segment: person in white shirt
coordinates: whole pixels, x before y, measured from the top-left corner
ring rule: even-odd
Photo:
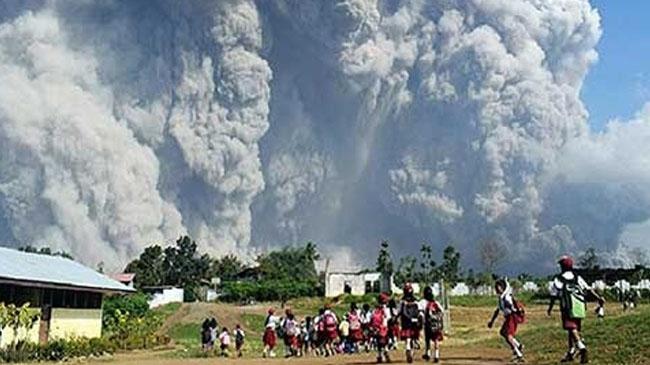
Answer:
[[[562,273],[554,278],[551,296],[551,300],[547,312],[548,316],[551,315],[554,304],[556,300],[560,301],[561,316],[563,327],[568,333],[568,351],[561,362],[568,362],[573,360],[578,351],[581,364],[588,363],[587,348],[580,333],[582,320],[586,314],[585,299],[585,294],[589,293],[598,301],[600,306],[604,306],[604,299],[600,296],[585,282],[583,278],[573,272],[573,267],[574,263],[572,258],[568,256],[563,256],[558,262]]]
[[[523,318],[523,313],[521,313],[515,304],[515,300],[512,293],[512,289],[507,280],[502,278],[497,280],[495,283],[495,289],[498,295],[499,295],[497,308],[488,324],[488,328],[492,328],[495,321],[499,314],[503,312],[504,322],[500,330],[500,334],[505,340],[513,352],[516,361],[523,361],[523,350],[524,346],[516,339],[516,335],[520,318]]]
[[[218,337],[220,343],[221,355],[221,356],[226,357],[230,356],[229,355],[230,337],[229,330],[225,327],[224,327]]]
[[[263,351],[263,357],[275,357],[274,349],[276,345],[277,341],[276,329],[278,325],[280,319],[275,315],[275,309],[270,307],[265,323],[265,331],[263,337],[264,350]]]

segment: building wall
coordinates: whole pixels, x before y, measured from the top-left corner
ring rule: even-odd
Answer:
[[[377,273],[364,273],[360,274],[354,273],[331,273],[327,275],[326,286],[326,297],[335,297],[344,294],[344,287],[347,282],[351,288],[351,294],[358,296],[366,294],[366,281],[375,282],[380,282],[381,278],[381,275]]]
[[[53,308],[50,324],[49,339],[55,339],[77,337],[95,338],[101,336],[102,324],[102,309],[81,309]]]
[[[153,309],[160,306],[171,303],[184,303],[184,288],[168,288],[170,289],[165,289],[161,292],[157,292],[153,294],[153,298],[149,302],[149,307]]]

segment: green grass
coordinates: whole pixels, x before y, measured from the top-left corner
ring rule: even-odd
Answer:
[[[182,304],[183,303],[170,303],[153,309],[153,311],[159,314],[165,319],[177,312],[180,308]]]
[[[496,307],[497,303],[497,295],[488,295],[484,296],[478,295],[468,295],[466,296],[450,297],[450,303],[452,306],[471,307]],[[544,303],[546,299],[542,300],[537,300],[534,293],[526,292],[522,292],[515,295],[516,299],[524,303],[527,307],[528,305]]]
[[[169,331],[169,335],[175,343],[184,347],[200,347],[200,323],[185,323],[183,324],[177,324],[171,327]]]
[[[583,336],[589,349],[590,363],[596,365],[625,364],[625,365],[646,364],[650,363],[650,307],[642,307],[633,312],[614,317],[607,317],[601,322],[591,317],[583,322]],[[526,346],[526,352],[534,364],[555,364],[563,357],[567,350],[567,336],[558,319],[553,325],[541,325],[524,331],[518,336]],[[491,347],[496,346],[504,346],[501,340],[492,339],[483,344]]]

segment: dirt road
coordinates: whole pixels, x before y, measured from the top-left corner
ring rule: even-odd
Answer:
[[[104,364],[119,365],[203,365],[211,364],[228,365],[283,365],[287,364],[296,365],[367,365],[375,364],[375,358],[371,355],[338,356],[333,358],[316,358],[312,357],[285,359],[226,359],[220,358],[198,359],[175,359],[162,354],[140,353],[138,354],[119,355],[110,360],[103,360],[96,362],[88,362],[88,364],[96,364],[100,362]],[[462,365],[504,365],[509,363],[508,351],[504,349],[487,348],[467,350],[460,348],[443,349],[443,364]],[[392,363],[401,364],[407,364],[401,353],[394,353]],[[416,359],[415,364],[426,364],[422,359]]]

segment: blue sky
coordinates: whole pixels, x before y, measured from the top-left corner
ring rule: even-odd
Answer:
[[[593,130],[601,130],[608,120],[615,118],[628,119],[634,115],[645,103],[650,101],[650,0],[592,0],[591,3],[599,10],[602,20],[603,35],[598,46],[599,62],[591,68],[582,90],[582,97],[590,113],[590,122]]]

